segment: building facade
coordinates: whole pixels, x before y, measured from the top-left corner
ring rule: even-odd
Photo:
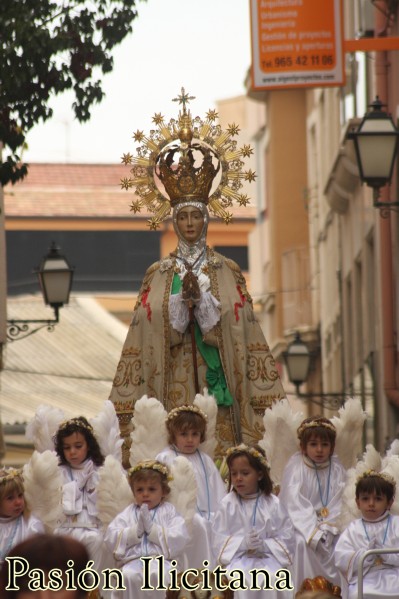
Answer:
[[[267,115],[267,123],[262,135],[264,147],[264,189],[268,204],[272,206],[281,202],[276,180],[287,186],[287,159],[301,170],[302,180],[297,182],[286,206],[287,222],[276,218],[276,212],[259,213],[257,227],[251,239],[262,239],[262,231],[273,230],[272,239],[288,236],[284,252],[271,254],[269,242],[264,245],[263,271],[266,288],[270,270],[280,270],[280,286],[271,284],[268,289],[280,289],[282,300],[269,315],[273,322],[274,340],[281,339],[281,351],[274,352],[283,365],[283,352],[292,339],[292,333],[298,331],[314,353],[312,368],[303,391],[315,393],[337,393],[360,396],[369,416],[364,439],[382,449],[399,433],[399,388],[397,327],[399,320],[398,297],[399,232],[397,212],[389,211],[384,219],[373,205],[371,189],[361,185],[353,144],[347,133],[357,127],[369,105],[378,95],[397,124],[399,113],[399,50],[345,53],[346,85],[342,87],[276,91],[270,91],[259,97]],[[363,2],[343,2],[345,39],[398,37],[399,2],[381,2],[378,7],[367,0]],[[302,123],[304,134],[291,156],[292,144],[285,143],[285,160],[279,159],[276,125],[278,118],[270,118],[275,104],[282,109],[294,135],[299,135]],[[391,187],[382,191],[381,200],[399,199],[398,176],[396,168]],[[309,411],[324,411],[329,416],[332,412],[325,406],[308,404]],[[292,233],[291,212],[297,214],[295,225],[302,233]],[[252,277],[260,265],[251,262]],[[291,394],[292,388],[285,377],[286,390]],[[297,130],[291,123],[297,118]]]

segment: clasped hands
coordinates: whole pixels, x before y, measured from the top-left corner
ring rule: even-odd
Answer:
[[[263,548],[263,541],[260,537],[256,529],[251,527],[251,530],[245,535],[243,543],[247,551],[255,553],[256,552],[260,552]]]
[[[139,538],[143,536],[144,532],[149,535],[153,526],[153,521],[148,508],[147,504],[143,503],[140,508],[138,515],[137,524],[137,535]]]

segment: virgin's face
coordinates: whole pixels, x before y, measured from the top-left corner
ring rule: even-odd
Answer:
[[[204,217],[201,211],[196,206],[186,206],[177,213],[176,224],[178,229],[183,238],[189,243],[195,243],[200,238],[204,225]]]

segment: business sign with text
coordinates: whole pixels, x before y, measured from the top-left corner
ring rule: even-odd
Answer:
[[[343,39],[342,0],[250,0],[252,39],[252,87],[256,90],[281,89],[299,87],[341,86],[345,81]]]

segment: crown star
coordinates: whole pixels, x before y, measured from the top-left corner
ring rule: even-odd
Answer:
[[[128,153],[126,153],[122,155],[121,162],[126,165],[131,164],[132,162],[133,157],[132,154]]]
[[[246,205],[250,203],[250,199],[247,194],[242,194],[239,196],[238,203],[239,205],[245,207]]]
[[[144,135],[143,131],[141,131],[137,130],[133,135],[133,137],[136,142],[140,142],[143,141],[144,137]]]
[[[125,178],[121,179],[121,188],[124,189],[128,190],[131,185],[131,180],[128,178]]]
[[[154,117],[152,119],[153,123],[157,125],[157,126],[163,123],[164,118],[161,113],[155,113]]]
[[[238,134],[240,130],[238,125],[234,124],[229,124],[227,130],[229,134],[229,135],[233,136]]]
[[[157,217],[153,217],[150,219],[148,219],[149,226],[150,230],[156,230],[160,225],[160,221]]]
[[[249,181],[250,182],[255,181],[256,175],[256,173],[250,169],[246,172],[245,173],[245,180]]]
[[[218,117],[218,112],[217,114],[216,110],[209,110],[206,114],[206,116],[207,120],[211,122],[215,121]]]
[[[253,150],[251,146],[249,145],[244,145],[242,149],[241,150],[241,155],[244,157],[248,157],[252,155],[253,154]]]
[[[131,211],[136,214],[138,212],[140,212],[141,208],[140,202],[139,201],[135,201],[131,203],[130,207],[130,211]]]

